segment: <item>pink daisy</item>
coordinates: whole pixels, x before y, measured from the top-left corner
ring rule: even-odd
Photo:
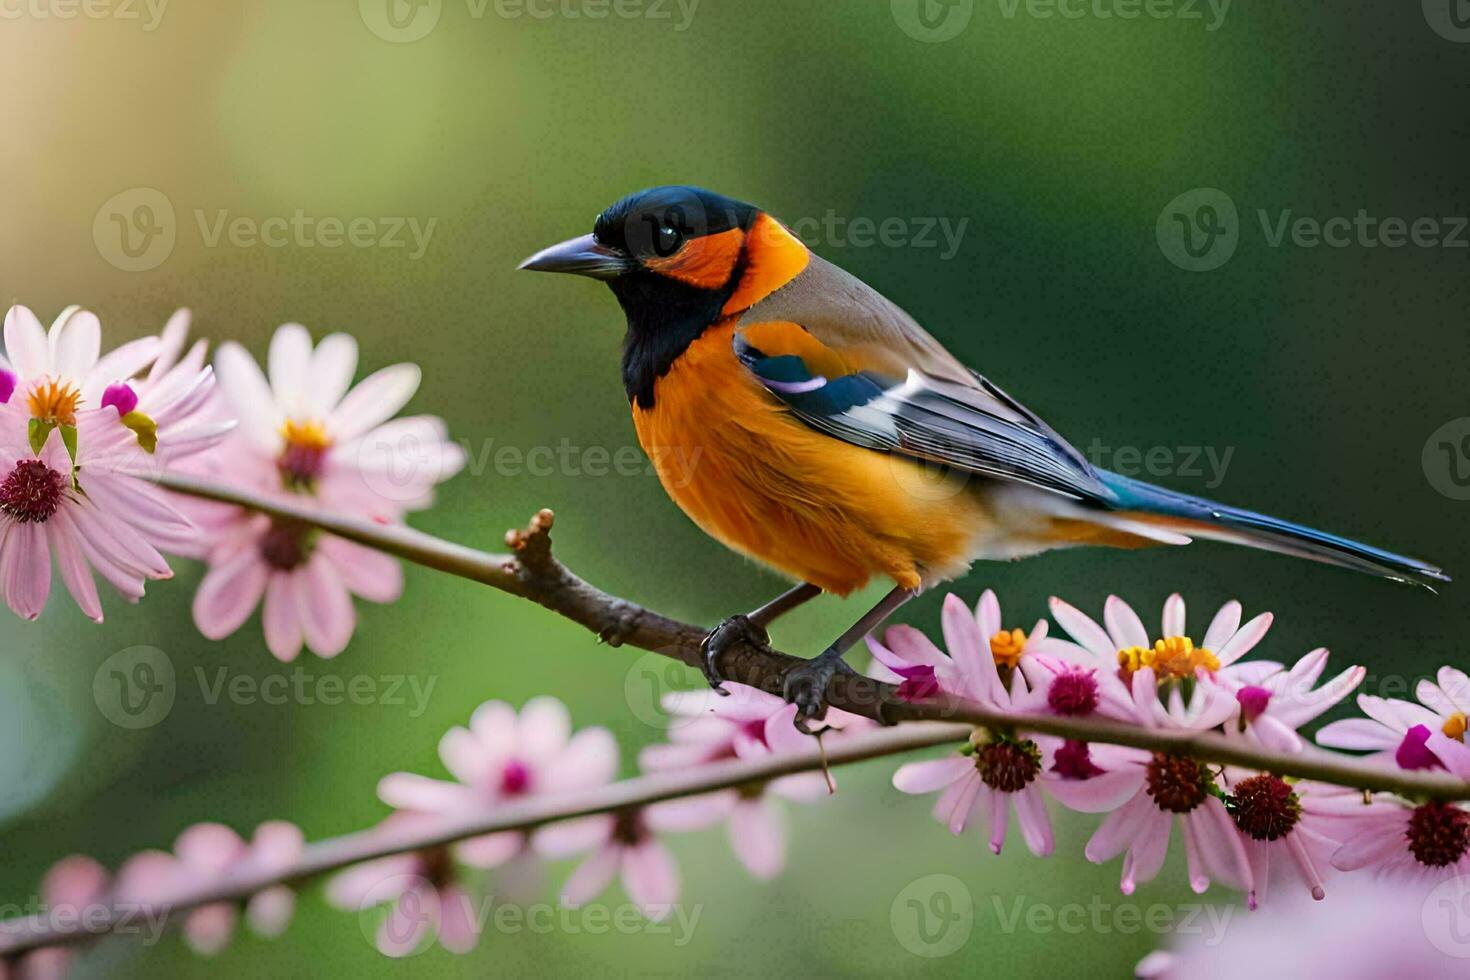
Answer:
[[[1407,769],[1443,768],[1447,763],[1434,752],[1432,743],[1442,745],[1446,739],[1463,745],[1467,724],[1466,706],[1470,706],[1470,680],[1462,671],[1446,666],[1439,670],[1436,681],[1422,680],[1415,691],[1422,704],[1361,694],[1356,701],[1367,717],[1341,720],[1325,725],[1317,734],[1319,745],[1354,750],[1370,750],[1369,758]]]
[[[661,804],[571,820],[545,827],[535,834],[534,842],[537,850],[548,857],[563,858],[589,852],[561,887],[560,902],[568,908],[579,908],[600,895],[618,877],[629,900],[651,921],[662,921],[670,915],[680,892],[679,870],[671,853],[655,836],[655,832],[680,828],[660,823]]]
[[[1162,867],[1176,815],[1184,837],[1190,884],[1197,894],[1205,892],[1213,876],[1250,894],[1254,888],[1252,874],[1241,836],[1220,798],[1216,777],[1208,767],[1187,756],[1152,753],[1127,766],[1136,789],[1128,800],[1107,816],[1083,850],[1087,858],[1098,864],[1124,853],[1121,887],[1124,894],[1132,894],[1138,884],[1151,880]],[[1234,698],[1222,689],[1200,682],[1186,703],[1175,687],[1168,708],[1159,700],[1158,683],[1151,667],[1140,667],[1131,676],[1137,721],[1144,726],[1184,731],[1202,731],[1215,727],[1235,712]]]
[[[572,735],[570,715],[558,699],[543,696],[529,700],[519,712],[502,701],[487,701],[474,711],[468,728],[455,726],[446,733],[439,745],[441,761],[458,782],[443,781],[405,772],[390,774],[378,784],[379,797],[392,807],[439,814],[490,810],[508,801],[587,790],[607,784],[617,775],[618,753],[613,735],[602,727],[585,728]],[[466,864],[485,869],[498,867],[527,852],[527,836],[521,832],[505,832],[469,839],[455,845],[454,856]]]
[[[900,791],[917,795],[941,791],[933,814],[955,834],[961,834],[972,819],[977,819],[993,853],[1000,854],[1007,834],[1010,812],[1014,807],[1027,848],[1040,857],[1050,854],[1055,846],[1051,824],[1039,787],[1045,761],[1036,741],[1024,736],[991,733],[978,729],[961,755],[903,765],[896,771],[892,782]],[[991,641],[999,638],[999,611],[993,593],[987,592],[973,615],[956,595],[946,595],[942,616],[948,658],[930,644],[906,635],[895,645],[891,629],[885,637],[888,646],[869,640],[876,658],[891,668],[913,664],[899,650],[932,665],[940,687],[952,694],[1009,712],[1028,699],[1025,676],[1019,666],[1027,640],[1010,634],[999,653]],[[1001,677],[998,660],[1011,676],[1009,690]],[[1045,636],[1043,623],[1031,634]]]
[[[679,770],[731,758],[751,759],[809,748],[812,736],[801,734],[793,724],[797,707],[758,689],[731,683],[729,696],[710,698],[707,692],[672,692],[663,698],[663,708],[671,716],[670,743],[646,747],[639,756],[644,770]],[[725,821],[730,844],[739,861],[753,876],[768,881],[783,869],[786,857],[785,818],[779,799],[808,803],[828,796],[829,786],[821,773],[804,773],[776,779],[763,784],[659,804],[659,826],[669,830],[697,830]],[[869,720],[831,708],[823,722],[829,730],[824,738],[840,737],[841,732],[871,727]]]
[[[1264,903],[1272,877],[1294,879],[1317,901],[1325,896],[1323,873],[1340,842],[1333,834],[1333,821],[1305,802],[1340,792],[1337,788],[1309,782],[1287,781],[1271,773],[1255,773],[1230,767],[1221,776],[1228,792],[1225,805],[1241,834],[1251,869],[1255,903]]]
[[[162,343],[155,337],[133,342],[100,357],[100,327],[94,315],[74,308],[62,313],[48,334],[25,307],[13,307],[6,316],[5,333],[9,362],[0,362],[0,589],[12,611],[27,619],[37,618],[48,601],[54,561],[70,594],[88,617],[100,622],[103,616],[93,569],[131,602],[142,597],[146,581],[172,576],[160,550],[187,550],[199,532],[146,477],[165,461],[208,448],[224,430],[199,431],[195,417],[214,383],[208,370],[182,366],[170,376],[170,386],[142,410],[129,382],[157,356]]]
[[[249,354],[236,343],[222,345],[214,358],[221,389],[240,426],[202,472],[219,480],[282,499],[307,497],[332,512],[392,523],[432,502],[434,486],[463,466],[464,452],[448,441],[442,420],[427,416],[389,420],[416,392],[421,374],[414,364],[386,367],[350,388],[357,361],[357,343],[343,333],[330,335],[314,348],[304,328],[290,323],[277,330],[269,350],[269,383]],[[203,635],[216,640],[234,633],[264,599],[263,625],[268,648],[280,660],[294,660],[304,644],[319,656],[333,657],[344,649],[357,625],[353,597],[384,604],[399,597],[403,583],[400,564],[376,551],[303,527],[234,508],[195,503],[188,510],[210,532],[203,556],[211,566],[194,600],[194,618]]]
[[[160,851],[145,851],[133,856],[119,869],[115,898],[121,904],[167,905],[179,895],[209,884],[229,873],[246,869],[278,872],[294,866],[305,847],[300,829],[284,821],[271,821],[260,825],[248,844],[231,829],[218,823],[202,823],[187,828],[176,841],[173,854]],[[218,902],[195,908],[185,914],[183,925],[184,939],[195,952],[209,957],[223,950],[232,938],[240,912],[232,902]],[[252,895],[245,905],[247,923],[260,935],[273,937],[283,932],[294,911],[294,895],[289,887],[279,884]]]
[[[93,910],[104,907],[108,900],[110,877],[106,869],[91,858],[81,855],[73,855],[59,861],[48,870],[41,883],[41,898],[47,914],[56,922],[85,923],[91,920]],[[15,965],[15,976],[23,980],[59,979],[66,976],[73,951],[72,947],[49,947],[34,950],[22,956]]]
[[[1350,667],[1319,687],[1315,686],[1326,666],[1328,650],[1319,648],[1304,656],[1289,670],[1279,669],[1251,684],[1237,685],[1229,674],[1222,678],[1222,684],[1234,691],[1239,707],[1236,718],[1225,723],[1226,735],[1245,734],[1271,750],[1294,753],[1302,750],[1303,742],[1296,730],[1327,711],[1348,696],[1364,679],[1367,670],[1361,666]]]
[[[428,850],[404,853],[354,865],[333,876],[326,884],[327,902],[340,909],[360,912],[385,903],[391,906],[379,924],[374,937],[375,947],[384,955],[396,958],[412,955],[434,939],[448,952],[465,955],[478,945],[482,921],[473,898],[458,881],[449,848],[439,847]],[[377,832],[392,837],[429,823],[437,823],[440,817],[399,809],[378,825]]]

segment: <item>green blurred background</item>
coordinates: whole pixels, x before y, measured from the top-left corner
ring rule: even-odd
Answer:
[[[590,580],[678,617],[709,623],[773,594],[780,582],[704,537],[669,502],[653,477],[497,465],[499,448],[635,446],[617,366],[622,317],[600,286],[515,273],[515,262],[545,244],[587,231],[596,212],[626,192],[655,183],[695,182],[760,204],[788,222],[900,218],[906,243],[867,243],[818,229],[809,244],[908,308],[939,338],[1082,445],[1172,449],[1158,482],[1343,531],[1470,573],[1470,534],[1447,458],[1422,453],[1433,432],[1467,413],[1466,247],[1271,247],[1257,215],[1465,216],[1470,46],[1427,5],[1234,2],[1222,18],[1202,3],[1195,18],[1044,17],[1006,2],[702,0],[695,6],[562,0],[527,10],[519,2],[395,4],[393,29],[385,0],[212,2],[98,7],[64,20],[62,2],[27,0],[0,19],[5,220],[0,222],[0,288],[47,319],[72,302],[98,311],[111,344],[157,329],[177,305],[193,307],[198,334],[241,340],[259,356],[281,321],[356,334],[365,370],[408,359],[425,368],[414,409],[443,415],[473,459],[418,527],[487,548],[541,505],[556,508],[559,553]],[[660,738],[650,690],[696,677],[611,648],[531,604],[412,567],[401,603],[362,609],[357,638],[337,661],[300,660],[312,676],[405,676],[434,685],[426,705],[208,704],[195,669],[261,678],[286,671],[267,654],[256,621],[222,644],[201,639],[188,614],[200,567],[185,561],[137,607],[108,601],[106,625],[94,627],[59,592],[39,624],[1,619],[0,901],[24,906],[52,860],[79,850],[112,865],[207,818],[247,831],[265,818],[291,818],[313,839],[361,828],[383,816],[374,781],[399,768],[440,775],[436,740],[484,699],[559,695],[579,722],[613,729],[630,773],[636,749]],[[266,976],[807,974],[928,975],[964,969],[1035,975],[1120,975],[1163,938],[1116,909],[1188,905],[1178,842],[1161,878],[1128,901],[1117,893],[1118,866],[1091,867],[1079,853],[1094,820],[1060,816],[1058,856],[1033,860],[1015,834],[999,859],[972,833],[955,840],[888,785],[891,763],[845,771],[838,799],[790,813],[790,867],[771,885],[746,877],[718,832],[675,838],[688,904],[703,910],[687,946],[666,935],[487,934],[475,954],[387,961],[311,888],[288,934],[273,943],[242,935],[216,962],[194,958],[173,935],[152,949],[125,941],[93,948],[80,967],[95,976]],[[1223,599],[1278,613],[1264,652],[1281,660],[1324,644],[1390,695],[1441,663],[1464,661],[1465,607],[1457,584],[1434,595],[1273,556],[1207,545],[1163,554],[1067,553],[977,570],[954,587],[968,600],[996,586],[1011,624],[1029,627],[1055,593],[1098,615],[1109,592],[1129,598],[1151,623],[1170,590],[1186,593],[1196,632]],[[433,220],[428,248],[233,245],[205,234],[223,212],[257,221],[299,210],[312,217]],[[166,650],[180,680],[171,713],[143,731],[114,727],[93,704],[92,677],[109,655],[139,644]],[[1155,227],[1170,200],[1197,187],[1223,190],[1239,211],[1238,247],[1218,269],[1188,272],[1165,257]],[[973,924],[956,951],[902,939],[908,898],[932,899],[929,874],[954,875],[973,904]],[[108,221],[155,191],[173,208],[174,247],[128,259]],[[815,652],[858,612],[861,598],[815,602],[776,632],[783,648]],[[1105,902],[1104,929],[1013,924],[1014,910]],[[956,252],[911,241],[928,221],[966,222]],[[1232,454],[1221,480],[1185,465],[1196,447]],[[937,635],[938,593],[901,615]]]

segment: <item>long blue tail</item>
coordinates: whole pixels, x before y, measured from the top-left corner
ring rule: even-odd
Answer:
[[[1419,560],[1283,520],[1157,487],[1100,469],[1096,475],[1118,498],[1111,508],[1135,513],[1146,521],[1151,517],[1164,518],[1163,524],[1182,533],[1296,556],[1427,587],[1429,581],[1450,582],[1450,577],[1439,568]]]

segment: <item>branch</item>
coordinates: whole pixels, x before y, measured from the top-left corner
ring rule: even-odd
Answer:
[[[490,812],[441,817],[409,829],[377,828],[308,844],[297,863],[286,869],[264,870],[244,866],[157,903],[117,905],[51,920],[45,913],[0,922],[0,961],[40,947],[77,943],[140,921],[152,922],[215,902],[239,902],[272,885],[300,882],[346,866],[405,852],[419,851],[494,832],[527,830],[557,821],[637,807],[666,800],[766,782],[778,777],[966,740],[972,729],[970,725],[929,722],[843,735],[822,752],[820,747],[758,759],[717,762],[684,771],[649,774],[573,795],[505,804]]]
[[[292,501],[282,502],[171,472],[154,478],[173,491],[252,509],[276,518],[298,521],[417,564],[454,574],[536,602],[584,626],[612,645],[625,643],[699,667],[705,628],[665,617],[588,584],[562,565],[551,551],[552,511],[541,509],[525,530],[506,533],[511,555],[488,554],[402,526],[387,526],[332,514]],[[1116,744],[1373,791],[1390,791],[1412,798],[1470,799],[1470,784],[1442,773],[1391,769],[1358,758],[1315,750],[1298,755],[1270,752],[1246,741],[1212,733],[1193,734],[1133,726],[1091,717],[1016,716],[976,703],[949,697],[915,703],[899,700],[894,686],[861,675],[837,674],[827,694],[831,706],[887,724],[924,720],[955,721],[993,728],[1013,728],[1071,739]],[[779,695],[787,672],[802,661],[785,653],[745,643],[731,648],[720,661],[722,670],[730,680]]]

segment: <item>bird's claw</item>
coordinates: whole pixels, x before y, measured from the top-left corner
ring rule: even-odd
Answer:
[[[711,688],[723,696],[730,693],[722,686],[725,679],[718,666],[719,659],[729,650],[740,645],[749,645],[761,650],[769,651],[769,633],[743,613],[726,618],[706,636],[701,644],[703,673]]]
[[[810,722],[822,720],[826,715],[828,690],[833,677],[840,672],[848,675],[856,672],[842,660],[841,652],[830,647],[820,655],[790,670],[784,679],[783,696],[786,701],[796,705],[797,710],[794,721],[795,727],[804,734],[818,734],[810,727]]]

